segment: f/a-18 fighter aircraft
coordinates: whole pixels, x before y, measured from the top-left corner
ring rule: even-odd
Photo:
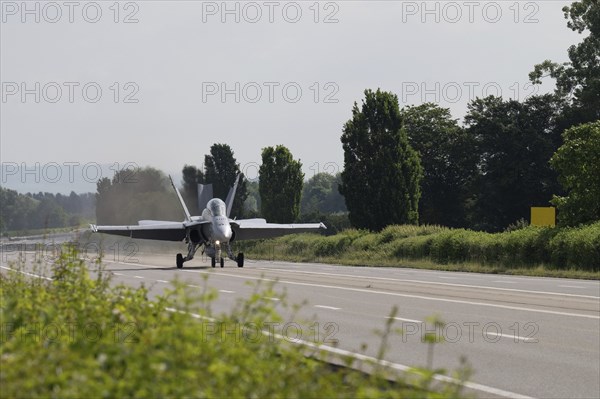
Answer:
[[[199,209],[204,208],[201,216],[191,216],[185,203],[180,193],[169,176],[185,214],[185,220],[181,222],[168,221],[140,220],[137,225],[125,226],[104,226],[90,225],[91,231],[124,236],[132,238],[169,241],[185,241],[189,251],[184,258],[180,252],[176,256],[176,267],[182,268],[184,262],[191,260],[200,246],[204,246],[203,252],[211,258],[211,266],[215,267],[218,258],[221,267],[225,266],[221,251],[225,250],[229,258],[237,262],[238,267],[244,267],[244,253],[234,256],[231,244],[235,241],[276,237],[289,234],[305,232],[314,232],[327,227],[322,223],[284,224],[267,223],[265,219],[245,219],[237,220],[229,218],[239,179],[239,174],[233,186],[230,190],[225,202],[218,198],[212,198],[212,185],[198,185],[198,197]]]

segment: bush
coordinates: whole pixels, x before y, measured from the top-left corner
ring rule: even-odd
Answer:
[[[577,228],[523,227],[499,233],[490,233],[461,229],[451,229],[439,226],[418,226],[410,225],[388,226],[379,233],[355,230],[346,230],[333,236],[324,236],[304,234],[280,238],[269,242],[276,247],[278,256],[284,258],[295,255],[302,255],[302,260],[319,260],[323,257],[335,257],[337,262],[355,264],[360,263],[368,265],[392,264],[400,259],[419,259],[436,262],[443,265],[452,264],[472,263],[509,269],[546,267],[557,270],[575,269],[588,272],[600,272],[600,221],[590,225]],[[260,252],[251,252],[250,256],[260,256]]]
[[[377,249],[380,245],[380,238],[378,234],[365,231],[363,235],[354,240],[353,245],[353,249],[358,250],[373,250]]]
[[[346,230],[336,235],[323,237],[315,241],[315,246],[313,249],[316,256],[335,256],[349,250],[354,240],[360,237],[361,232],[357,230],[352,229],[350,230]]]
[[[600,221],[596,223],[578,228],[564,228],[549,241],[549,248],[551,255],[551,262],[559,268],[568,268],[575,267],[590,271],[596,271],[600,270]]]
[[[466,239],[468,233],[462,229],[458,229],[440,233],[433,238],[430,255],[434,261],[444,264],[451,262],[463,262],[469,259],[468,243]]]
[[[425,225],[421,226],[411,225],[391,225],[382,230],[380,234],[382,243],[385,243],[397,240],[402,238],[406,238],[416,236],[430,235],[445,231],[449,229],[441,226],[433,225]]]
[[[94,278],[90,277],[86,266],[74,252],[65,252],[53,267],[53,281],[35,279],[18,272],[0,274],[0,291],[2,327],[0,383],[3,397],[51,397],[70,398],[95,397],[330,397],[432,397],[457,396],[461,387],[448,384],[441,393],[409,387],[401,381],[391,382],[376,373],[370,376],[344,367],[336,368],[306,356],[305,348],[268,337],[254,329],[251,336],[231,333],[242,326],[263,326],[265,321],[281,321],[271,302],[262,297],[277,295],[271,286],[265,287],[257,286],[252,297],[239,303],[229,314],[215,315],[210,312],[210,303],[216,299],[216,292],[206,288],[195,296],[181,283],[175,283],[173,289],[153,300],[149,300],[146,288],[113,287],[107,275],[100,269]],[[347,358],[342,364],[352,365],[353,361]],[[192,311],[198,318],[189,317]]]
[[[415,236],[395,241],[394,244],[393,256],[399,258],[406,258],[413,259],[426,258],[429,256],[431,249],[431,244],[434,239],[430,236]]]

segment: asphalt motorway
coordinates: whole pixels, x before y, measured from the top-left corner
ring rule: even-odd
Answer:
[[[391,336],[385,359],[399,366],[423,366],[427,364],[428,345],[421,342],[425,333],[430,332],[443,337],[445,342],[434,347],[432,367],[454,370],[461,366],[460,358],[464,356],[474,371],[470,380],[478,397],[600,398],[600,281],[508,276],[395,268],[352,267],[329,265],[247,260],[244,268],[238,268],[233,261],[226,261],[225,268],[211,268],[207,260],[195,259],[180,269],[174,267],[174,256],[137,253],[135,258],[124,261],[105,259],[106,269],[112,273],[114,282],[136,286],[143,284],[150,288],[151,295],[161,294],[174,278],[184,282],[192,290],[204,290],[205,281],[220,294],[212,306],[215,313],[226,312],[241,298],[250,297],[257,282],[275,282],[275,293],[263,299],[277,303],[287,321],[277,324],[264,322],[271,331],[292,341],[297,338],[309,341],[316,334],[327,345],[355,353],[376,356],[381,340],[375,330],[382,330],[389,319],[393,306],[399,310],[394,317],[394,327],[403,328],[404,334]],[[426,318],[435,315],[444,321],[446,326],[436,328]],[[296,313],[284,307],[284,302],[303,305]],[[1,272],[11,268],[8,257],[3,257]]]

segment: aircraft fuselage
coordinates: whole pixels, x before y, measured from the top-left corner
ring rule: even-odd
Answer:
[[[203,210],[202,215],[203,219],[211,222],[210,227],[210,231],[208,239],[213,243],[219,243],[224,244],[229,243],[233,235],[229,220],[229,219],[226,215],[225,208],[226,210],[225,204],[220,198],[214,198],[209,201],[206,208]]]

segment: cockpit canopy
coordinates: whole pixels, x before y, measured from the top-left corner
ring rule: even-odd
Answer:
[[[225,204],[221,199],[217,198],[213,198],[208,202],[206,207],[210,212],[213,216],[226,216],[226,209]]]

